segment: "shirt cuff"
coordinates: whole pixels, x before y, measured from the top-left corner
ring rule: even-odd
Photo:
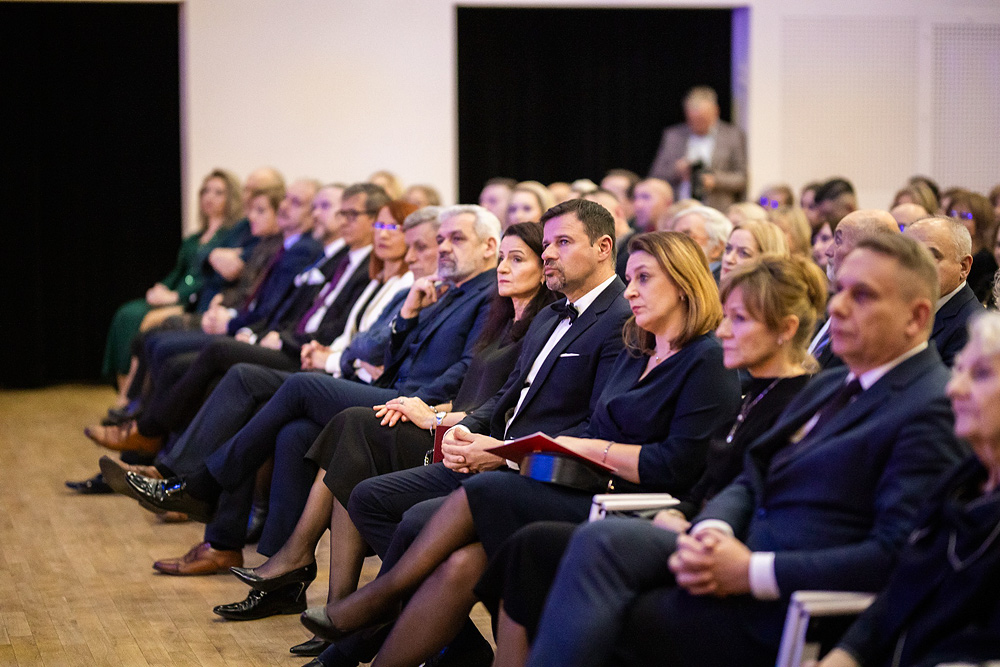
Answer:
[[[754,597],[761,600],[776,600],[780,598],[780,591],[776,579],[774,566],[775,562],[775,552],[753,552],[750,557],[749,574],[749,580],[751,592]]]
[[[237,335],[244,334],[248,336],[248,344],[255,344],[257,341],[257,337],[255,333],[249,327],[243,327],[235,332]]]
[[[341,354],[337,353],[331,353],[328,357],[325,364],[325,372],[337,378],[341,377],[342,371],[340,365]]]
[[[689,531],[689,535],[697,535],[698,533],[708,529],[716,529],[731,537],[734,537],[734,532],[731,526],[724,521],[717,519],[706,519],[695,524]]]

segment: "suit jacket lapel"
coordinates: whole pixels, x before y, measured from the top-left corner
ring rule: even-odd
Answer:
[[[975,293],[966,285],[963,289],[953,296],[950,300],[945,303],[935,315],[932,337],[936,336],[945,328],[946,324],[960,312],[970,300],[975,300]]]
[[[556,361],[566,348],[596,322],[598,318],[622,292],[625,286],[617,277],[577,319],[549,353],[532,382],[524,401],[521,412],[526,405],[531,401],[552,369]],[[558,325],[558,319],[552,330]]]

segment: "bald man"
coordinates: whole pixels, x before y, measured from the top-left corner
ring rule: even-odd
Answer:
[[[896,234],[900,233],[899,227],[894,219],[887,211],[872,209],[864,209],[850,212],[842,218],[836,228],[833,241],[827,249],[827,274],[832,285],[844,259],[864,237],[881,233]],[[833,353],[830,341],[828,320],[815,336],[809,347],[809,353],[816,358],[822,369],[837,366],[842,363]]]
[[[635,215],[635,225],[640,232],[654,231],[657,221],[674,202],[674,195],[672,187],[664,180],[657,178],[647,178],[636,185],[633,192],[633,207]]]
[[[966,324],[971,316],[984,310],[966,281],[972,264],[972,239],[966,227],[955,219],[943,217],[929,217],[915,222],[906,227],[904,234],[915,239],[928,249],[935,261],[939,279],[941,297],[937,300],[934,324],[931,338],[935,343],[944,363],[950,367],[956,355],[966,344],[968,337]]]

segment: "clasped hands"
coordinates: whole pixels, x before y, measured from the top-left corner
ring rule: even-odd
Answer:
[[[390,400],[383,404],[374,406],[376,417],[381,419],[381,426],[393,427],[400,421],[410,421],[419,428],[427,430],[436,425],[436,412],[419,397],[399,397]]]
[[[501,468],[504,464],[504,459],[500,457],[485,451],[485,449],[501,445],[503,442],[485,435],[472,433],[463,426],[457,426],[449,431],[442,441],[443,462],[446,467],[459,473],[476,473]]]
[[[332,352],[332,348],[328,346],[323,345],[317,341],[313,340],[304,344],[300,352],[300,361],[302,370],[325,370],[327,361]]]
[[[699,531],[696,535],[678,534],[676,551],[669,557],[668,564],[675,577],[677,584],[693,595],[712,595],[720,597],[750,593],[749,569],[751,552],[741,541],[716,529],[709,528]]]

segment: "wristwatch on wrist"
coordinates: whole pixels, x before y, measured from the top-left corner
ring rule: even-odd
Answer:
[[[440,426],[443,420],[447,413],[443,411],[435,412],[435,419],[436,425]]]

